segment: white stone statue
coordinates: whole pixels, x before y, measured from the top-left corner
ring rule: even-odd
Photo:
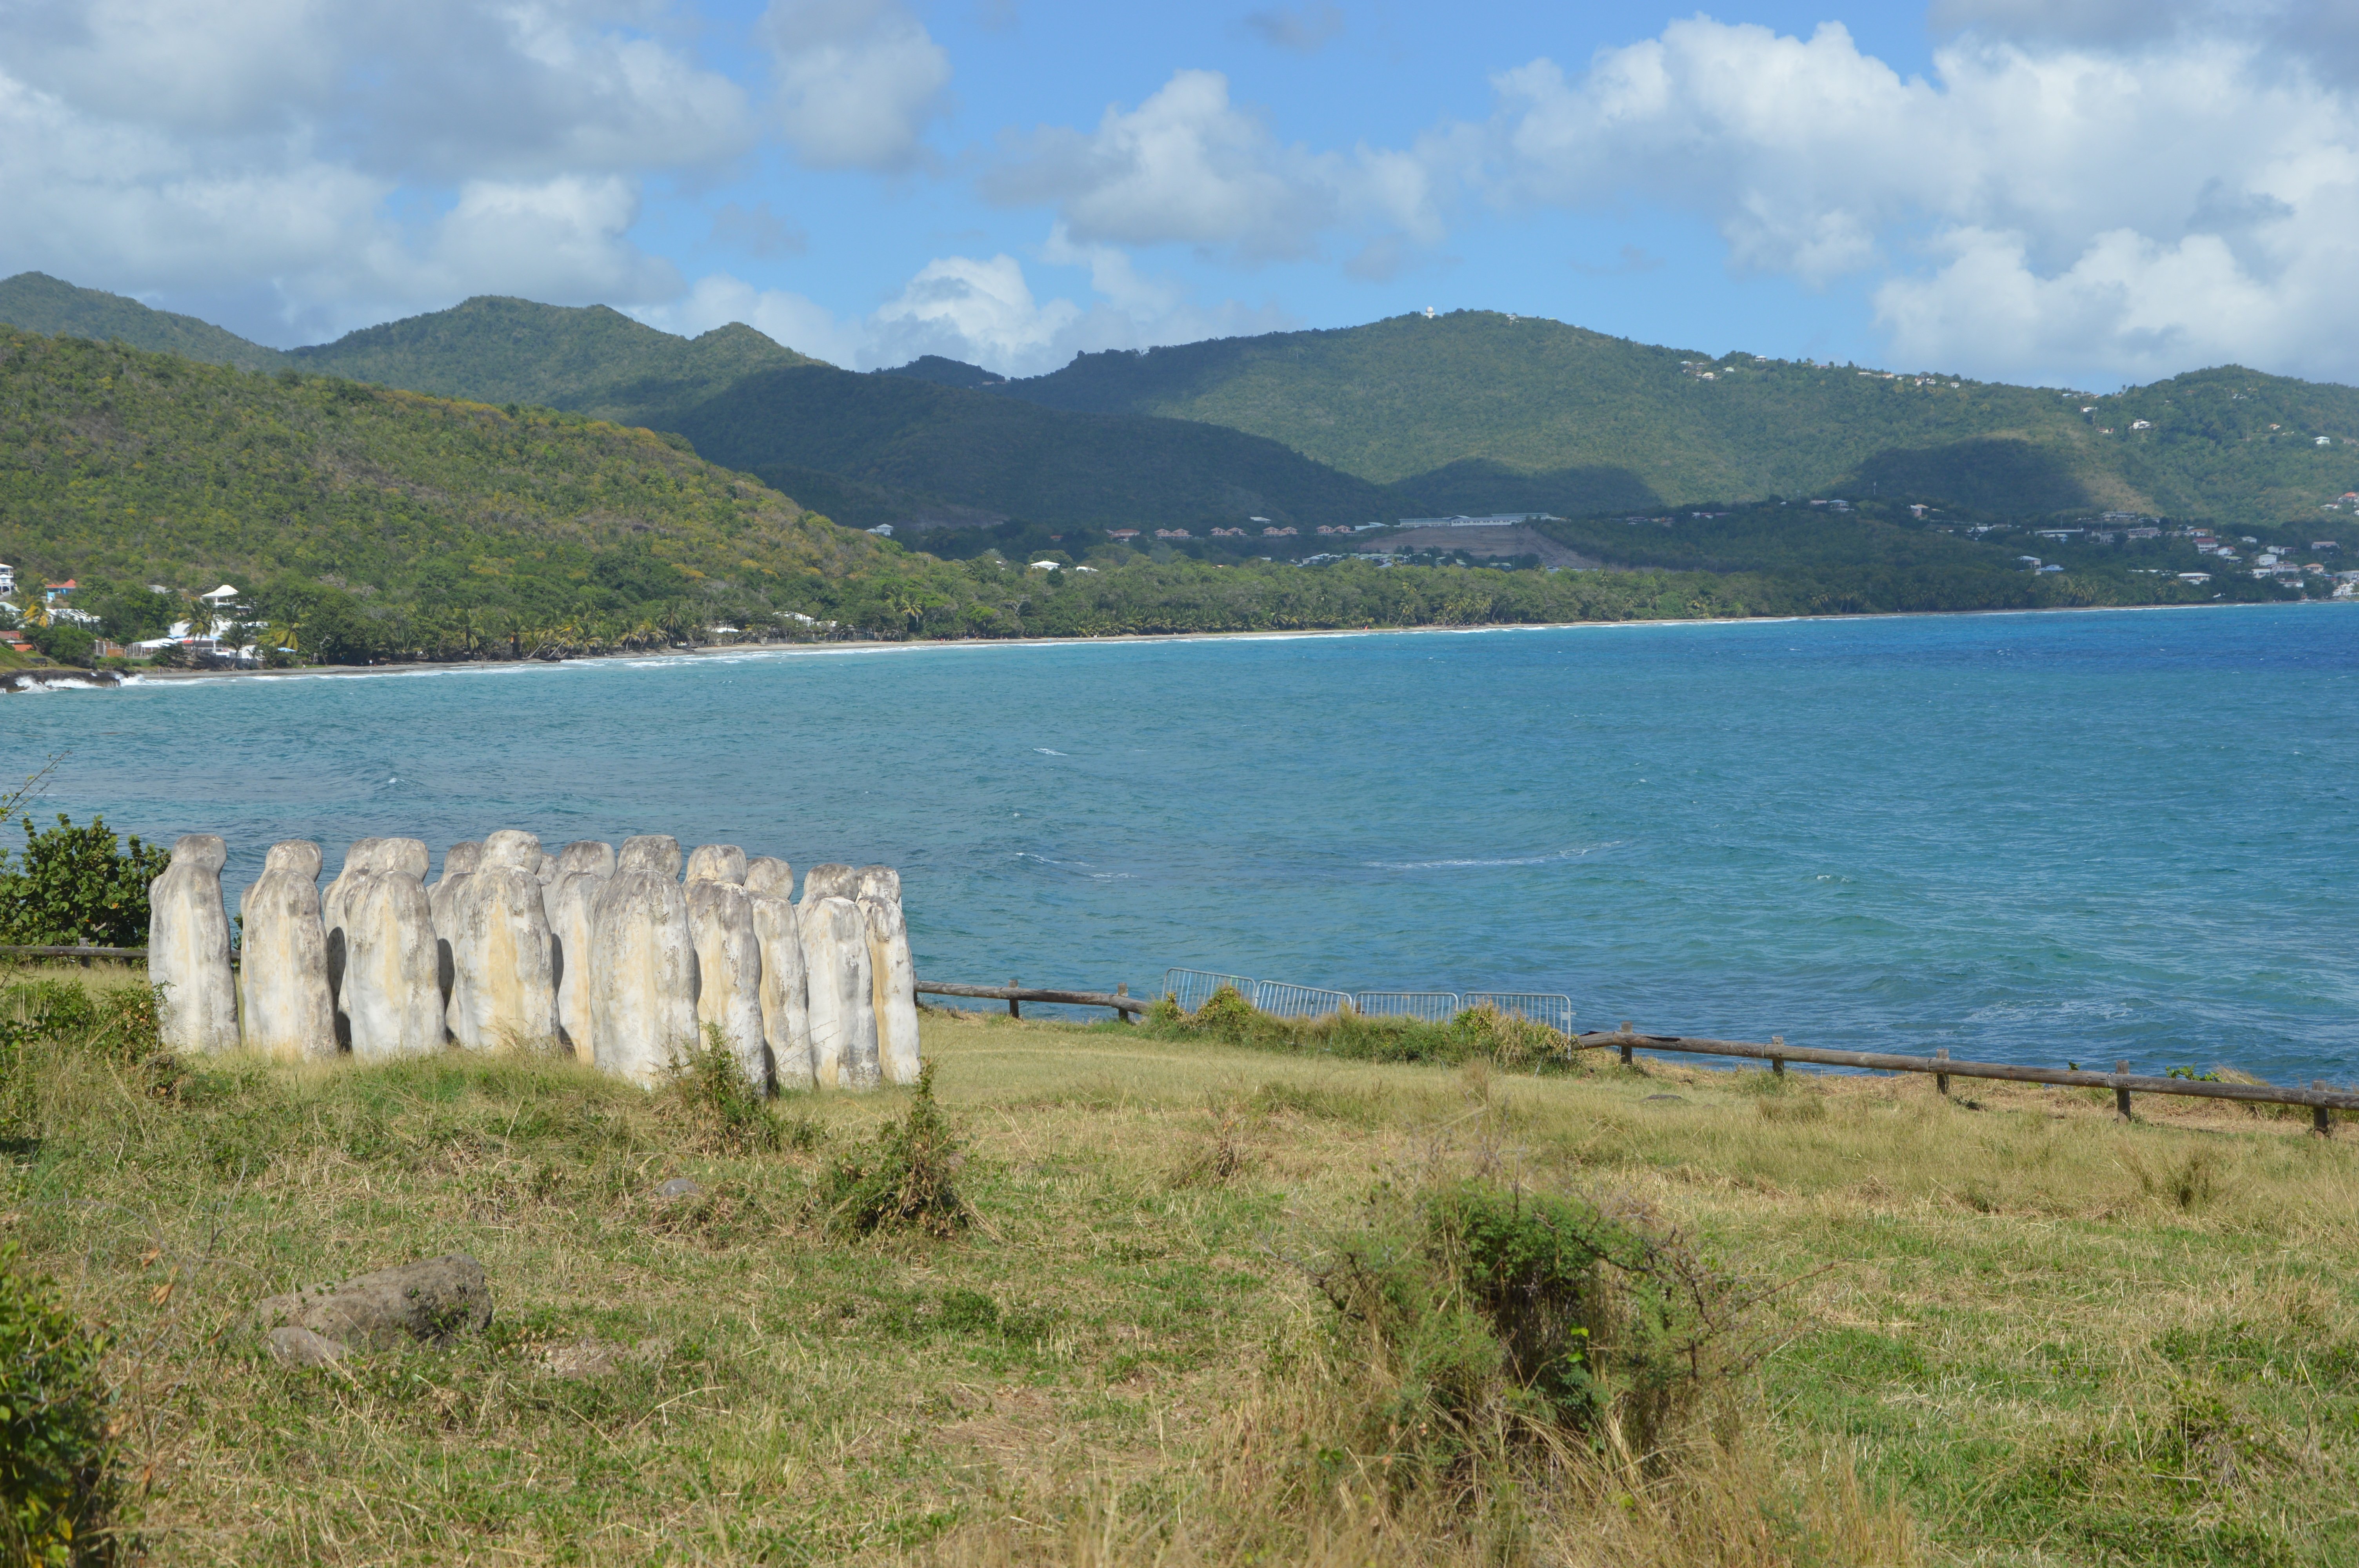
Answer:
[[[349,1011],[342,998],[342,979],[347,959],[342,912],[344,892],[370,866],[382,838],[364,838],[351,842],[338,875],[331,881],[321,895],[321,918],[327,944],[328,977],[339,1048],[350,1049]]]
[[[422,881],[429,859],[424,842],[410,838],[375,839],[357,874],[348,862],[340,902],[346,952],[340,1001],[349,1022],[351,1049],[356,1059],[374,1060],[431,1053],[440,1048],[444,1036],[444,1014],[437,970],[437,950],[429,901]]]
[[[558,871],[545,896],[552,940],[552,968],[557,975],[557,1002],[560,1039],[583,1062],[592,1062],[590,977],[592,910],[596,896],[615,871],[616,858],[612,845],[585,839],[567,845],[555,859]]]
[[[234,1050],[240,1043],[236,995],[231,969],[230,930],[220,885],[220,872],[226,861],[226,845],[217,835],[184,835],[175,841],[168,869],[150,883],[149,981],[165,992],[158,1011],[162,1043],[175,1052],[218,1052]]]
[[[864,919],[857,904],[848,898],[823,896],[800,910],[815,1078],[819,1087],[861,1090],[875,1087],[880,1079],[872,972]]]
[[[245,1037],[247,1047],[286,1059],[329,1058],[338,1054],[334,1008],[328,983],[327,942],[318,883],[322,860],[318,844],[304,839],[275,844],[267,853],[265,871],[242,894],[242,979]]]
[[[451,914],[450,944],[455,972],[448,1015],[451,1033],[462,1047],[481,1051],[510,1048],[544,1049],[555,1041],[559,1025],[550,931],[537,869],[543,856],[537,837],[526,832],[504,829],[487,837],[477,866],[448,907]]]
[[[790,898],[794,875],[788,861],[760,856],[748,860],[745,885],[751,901],[754,929],[762,959],[761,998],[765,1036],[770,1051],[775,1086],[780,1091],[808,1089],[815,1086],[805,968],[798,912]]]
[[[862,868],[856,877],[856,901],[862,912],[870,958],[879,1064],[884,1080],[897,1085],[915,1085],[921,1070],[914,968],[901,902],[899,878],[894,868],[879,865]]]
[[[706,845],[694,849],[688,861],[684,891],[698,961],[697,1018],[701,1033],[706,1025],[718,1025],[724,1042],[752,1084],[768,1093],[773,1081],[761,1000],[762,953],[755,929],[752,900],[745,885],[747,859],[737,846]]]
[[[622,848],[617,871],[601,891],[593,906],[590,964],[592,1043],[598,1066],[646,1087],[656,1087],[696,1037],[696,957],[683,891],[675,879],[682,859],[678,842],[668,835],[629,838]]]
[[[799,912],[807,914],[820,899],[832,896],[850,899],[855,897],[857,874],[853,867],[838,863],[827,863],[810,868],[805,874],[803,891],[798,902]]]
[[[479,840],[453,844],[445,853],[440,878],[429,889],[430,914],[437,939],[438,984],[445,1006],[446,1033],[455,1039],[457,1026],[449,1013],[456,981],[455,957],[452,946],[456,902],[480,862],[484,846]]]

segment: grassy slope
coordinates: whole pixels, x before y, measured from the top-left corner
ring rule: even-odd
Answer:
[[[1601,1509],[1560,1497],[1529,1500],[1527,1551],[1602,1564],[2347,1563],[2359,1544],[2346,1503],[2359,1454],[2359,1154],[2284,1123],[2142,1101],[2139,1126],[2115,1126],[2101,1096],[2006,1087],[1945,1104],[1921,1081],[1771,1081],[1669,1065],[1548,1080],[1303,1058],[938,1014],[925,1025],[947,1107],[973,1152],[961,1180],[988,1228],[955,1244],[825,1242],[799,1217],[819,1156],[702,1153],[662,1105],[570,1065],[453,1058],[368,1069],[221,1065],[161,1100],[99,1065],[44,1080],[43,1134],[0,1170],[7,1231],[123,1337],[130,1473],[153,1476],[147,1524],[158,1562],[811,1562],[929,1550],[944,1562],[1224,1563],[1258,1540],[1281,1562],[1469,1562],[1407,1527],[1372,1526],[1357,1495],[1289,1517],[1256,1485],[1295,1463],[1286,1371],[1315,1345],[1325,1311],[1291,1260],[1355,1214],[1377,1181],[1470,1167],[1651,1206],[1748,1271],[1788,1281],[1760,1399],[1729,1425],[1718,1493],[1613,1481]],[[339,1375],[277,1369],[237,1324],[261,1294],[456,1249],[484,1260],[498,1306],[491,1339],[455,1351],[367,1356]],[[891,1092],[787,1104],[840,1145],[907,1103]],[[625,1351],[610,1373],[557,1377],[549,1352],[591,1340]],[[1232,1180],[1183,1183],[1225,1119],[1242,1161]],[[654,1188],[684,1173],[705,1193],[667,1204]]]
[[[355,331],[331,343],[291,351],[288,360],[309,371],[482,402],[529,404],[577,412],[622,423],[671,429],[679,412],[754,373],[819,363],[736,322],[690,340],[661,332],[604,307],[570,308],[499,297],[478,297],[451,308]]]
[[[156,573],[179,585],[294,570],[392,593],[549,576],[553,592],[587,575],[589,554],[628,543],[707,578],[783,585],[847,570],[878,553],[875,541],[806,518],[793,503],[706,463],[659,437],[571,416],[510,416],[495,408],[313,378],[294,383],[103,344],[0,330],[0,555],[56,577],[99,574],[138,582]]]
[[[758,473],[777,464],[828,470],[858,481],[946,498],[1054,526],[1242,525],[1252,514],[1307,524],[1367,522],[1387,513],[1392,499],[1377,487],[1305,459],[1279,443],[1192,421],[1059,412],[989,393],[957,389],[903,376],[860,375],[816,366],[754,376],[679,417],[673,426],[717,461]]]
[[[38,273],[27,272],[0,281],[0,321],[34,332],[125,342],[136,348],[252,370],[277,370],[286,362],[281,353],[195,318],[155,309],[125,297],[81,287]]]
[[[1343,470],[1440,503],[1476,505],[1486,490],[1514,491],[1503,506],[1560,495],[1560,512],[1640,505],[1642,492],[1673,502],[1825,493],[1846,485],[1931,495],[1985,509],[2041,512],[2082,506],[2136,507],[2246,518],[2305,514],[2359,481],[2344,444],[2359,438],[2359,389],[2288,381],[2229,366],[2094,400],[1995,384],[1924,386],[1834,369],[1643,345],[1541,319],[1466,310],[1431,320],[1406,316],[1362,326],[1086,356],[1054,374],[1010,384],[1007,393],[1067,408],[1147,413],[1204,420],[1267,436]],[[1495,487],[1441,470],[1470,461],[1499,465]],[[1718,372],[1710,384],[1683,373],[1680,361],[1710,361]],[[1516,490],[1509,474],[1551,476],[1547,485]],[[2338,443],[2322,453],[2309,443],[2321,433]],[[2153,434],[2130,432],[2137,418],[2155,421]],[[2231,405],[2226,384],[2251,393]]]

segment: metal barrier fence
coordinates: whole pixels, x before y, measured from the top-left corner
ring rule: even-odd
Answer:
[[[1252,1000],[1258,1011],[1275,1017],[1320,1017],[1353,1005],[1353,1000],[1350,993],[1271,981],[1261,981]]]
[[[1503,1014],[1517,1014],[1570,1036],[1572,1033],[1573,1009],[1570,996],[1555,993],[1495,992],[1467,993],[1462,1000],[1469,1009],[1487,1005]]]
[[[1223,986],[1232,987],[1249,1003],[1255,1000],[1260,982],[1251,978],[1194,969],[1174,968],[1167,970],[1164,981],[1164,991],[1173,996],[1182,1011],[1196,1012]]]
[[[1353,1000],[1355,1011],[1365,1017],[1397,1017],[1445,1024],[1455,1017],[1462,1008],[1461,998],[1453,992],[1361,991],[1353,994]]]

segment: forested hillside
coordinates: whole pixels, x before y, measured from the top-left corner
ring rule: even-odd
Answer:
[[[47,335],[63,334],[102,341],[119,341],[133,347],[203,362],[273,371],[284,362],[281,351],[255,343],[197,318],[158,310],[125,297],[80,287],[40,273],[27,272],[0,281],[0,322]]]
[[[1239,524],[1256,515],[1282,524],[1359,524],[1388,514],[1395,502],[1383,489],[1305,459],[1277,442],[1193,421],[1058,412],[982,391],[962,390],[908,378],[812,367],[753,375],[679,417],[673,425],[708,458],[789,484],[782,470],[801,469],[1020,517],[1052,528]]]
[[[1839,493],[1906,494],[2020,514],[2112,507],[2236,519],[2301,516],[2359,483],[2359,391],[2223,367],[2107,397],[1989,384],[1934,373],[1894,373],[1643,345],[1543,319],[1467,310],[1430,319],[1411,315],[1342,330],[1297,332],[1082,356],[1054,374],[1008,383],[997,392],[1059,408],[1194,418],[1258,434],[1441,510],[1550,509],[1569,515],[1649,503]]]
[[[790,499],[698,460],[682,440],[547,410],[517,412],[287,372],[271,375],[0,327],[0,554],[27,577],[81,581],[76,605],[103,613],[112,636],[153,635],[190,592],[227,579],[255,594],[269,617],[288,625],[332,620],[345,637],[462,648],[505,640],[516,626],[573,624],[580,635],[621,638],[653,619],[837,603],[844,584],[876,569],[892,546],[807,515]]]

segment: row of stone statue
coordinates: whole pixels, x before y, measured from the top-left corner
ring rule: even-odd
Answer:
[[[534,835],[507,829],[449,849],[440,880],[427,887],[428,848],[418,838],[362,838],[352,845],[339,876],[321,891],[321,851],[310,840],[277,843],[242,899],[242,981],[234,981],[220,877],[227,847],[216,835],[182,836],[151,890],[149,979],[163,989],[164,1044],[178,1051],[251,1048],[281,1056],[389,1058],[457,1046],[475,1050],[551,1045],[650,1087],[713,1025],[750,1081],[766,1090],[915,1083],[920,1070],[913,970],[897,872],[889,867],[815,866],[793,903],[791,866],[726,845],[702,845],[686,857],[670,836],[631,837],[621,848],[585,839],[548,856]]]

